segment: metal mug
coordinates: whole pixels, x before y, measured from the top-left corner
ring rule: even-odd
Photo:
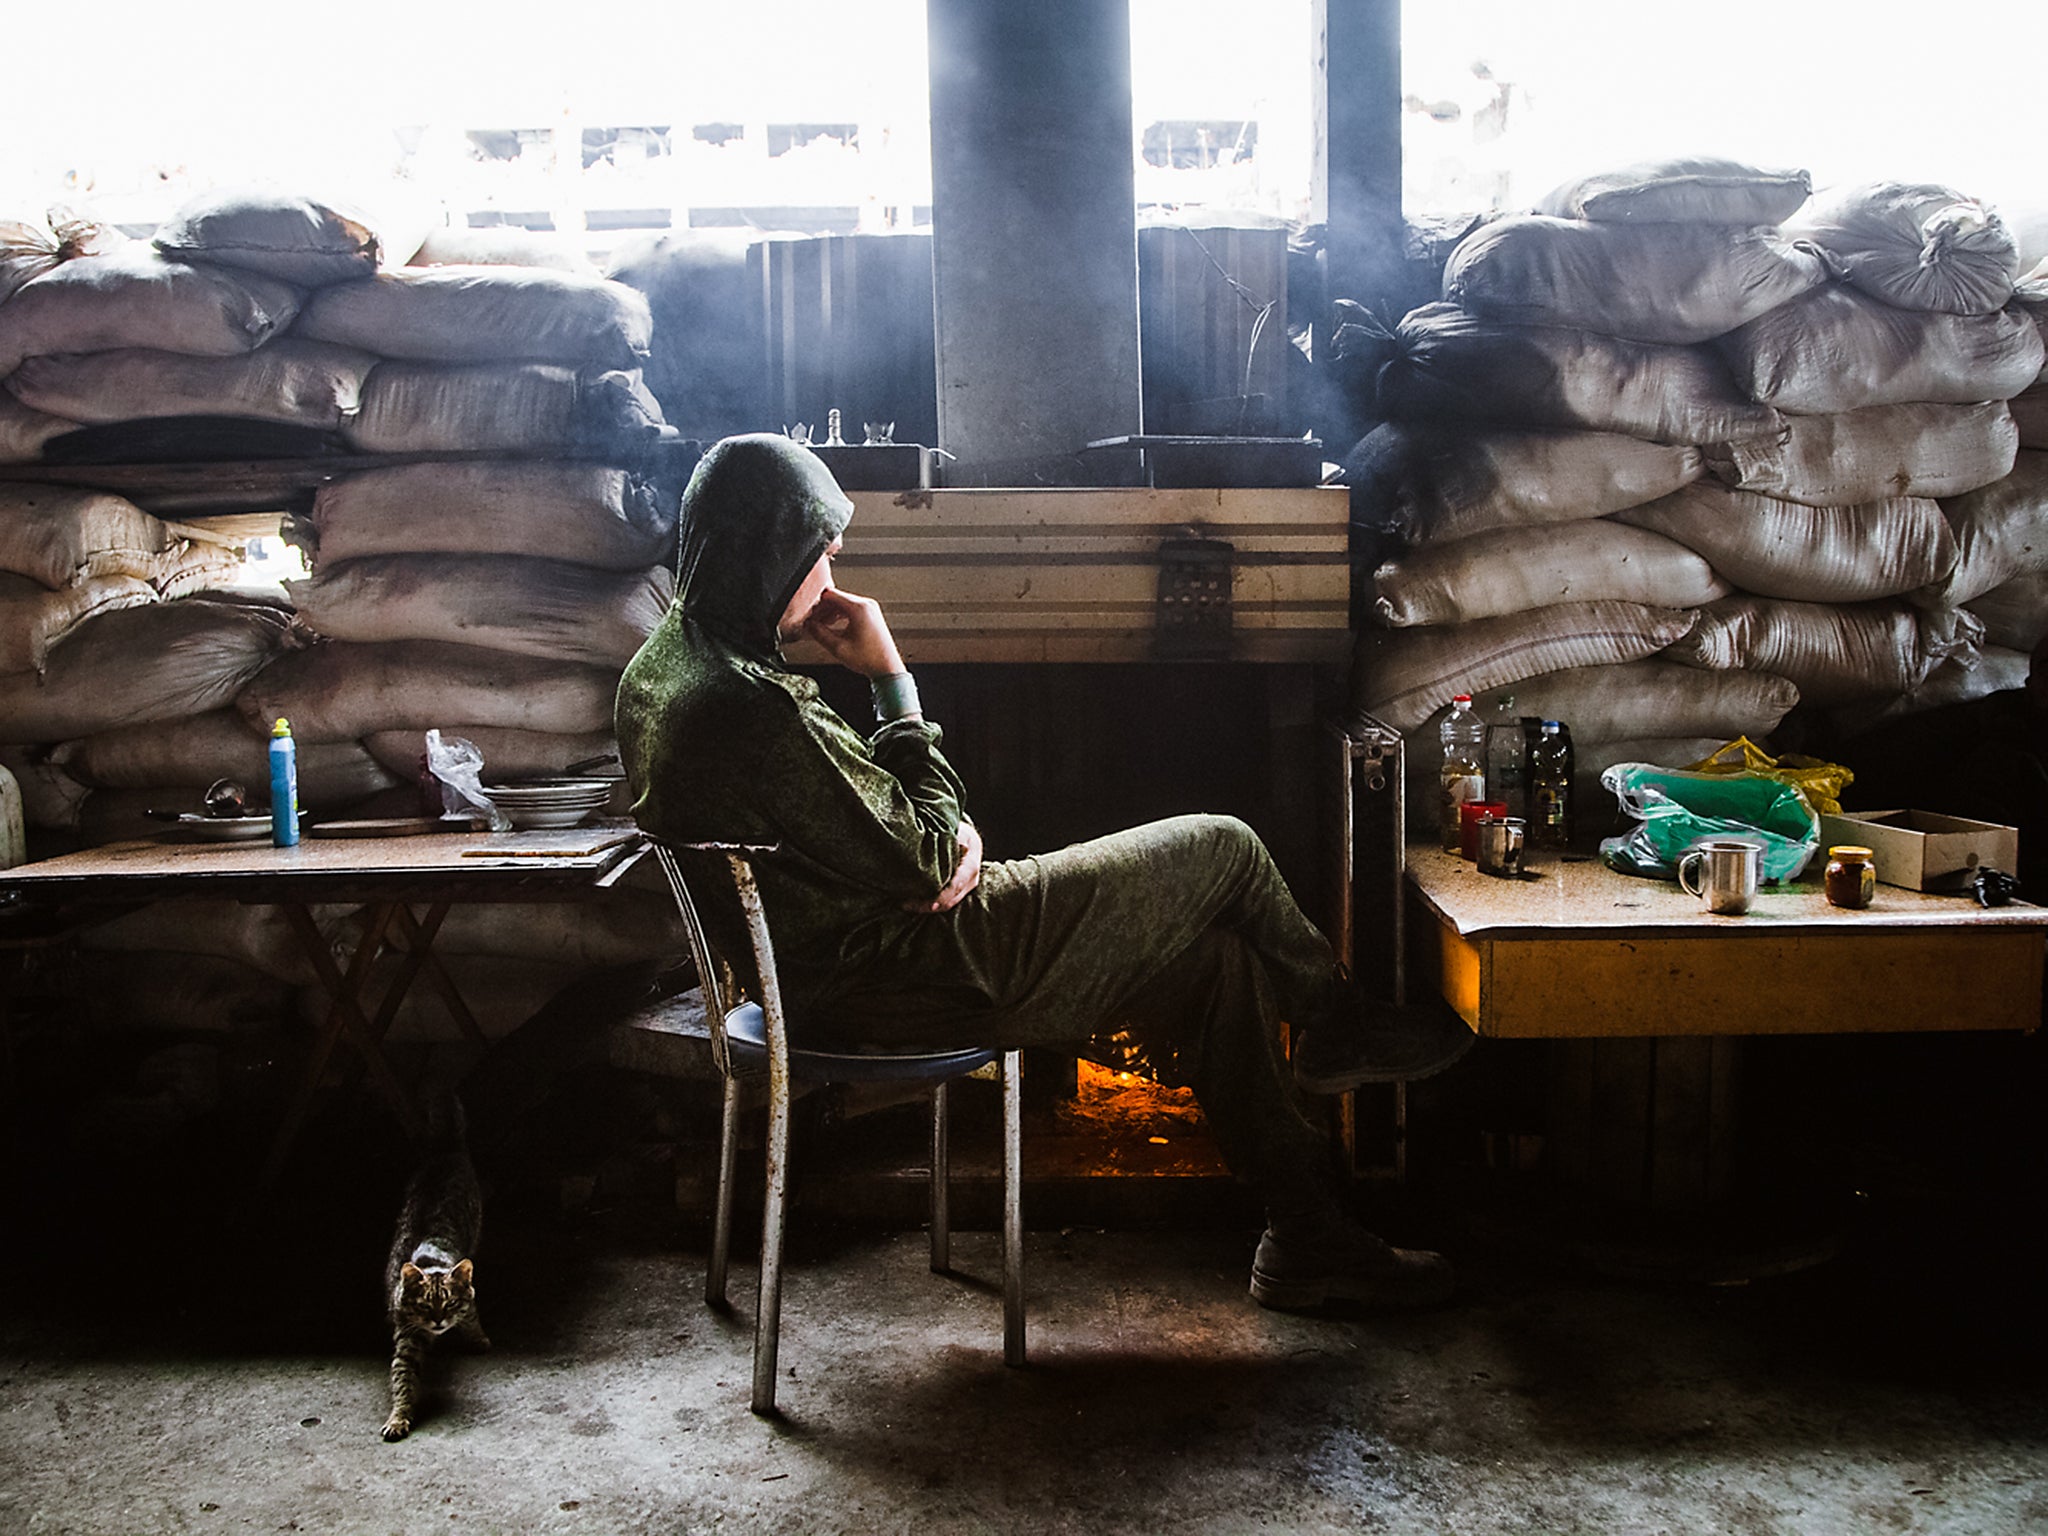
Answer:
[[[1483,816],[1476,823],[1476,861],[1480,872],[1504,878],[1517,878],[1522,874],[1526,829],[1525,819],[1501,816]]]
[[[1677,861],[1678,882],[1685,891],[1704,900],[1710,912],[1721,915],[1743,915],[1749,911],[1759,885],[1762,846],[1754,841],[1732,838],[1704,839],[1686,850]]]

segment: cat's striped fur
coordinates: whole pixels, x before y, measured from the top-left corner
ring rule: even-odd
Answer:
[[[462,1106],[450,1095],[430,1118],[435,1142],[408,1185],[385,1272],[387,1308],[394,1338],[389,1377],[391,1408],[381,1434],[390,1442],[408,1435],[417,1417],[421,1368],[431,1340],[451,1332],[470,1348],[488,1347],[477,1309],[472,1258],[481,1236],[482,1194],[465,1145]]]

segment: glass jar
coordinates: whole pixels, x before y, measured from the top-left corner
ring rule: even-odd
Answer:
[[[1868,847],[1841,845],[1829,848],[1829,859],[1824,876],[1824,890],[1827,901],[1834,906],[1851,909],[1866,909],[1874,899],[1876,879],[1872,850]]]

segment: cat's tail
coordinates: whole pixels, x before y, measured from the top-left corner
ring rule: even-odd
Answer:
[[[443,1089],[428,1096],[424,1105],[427,1136],[430,1151],[463,1147],[466,1141],[467,1125],[466,1116],[460,1097],[451,1089]]]

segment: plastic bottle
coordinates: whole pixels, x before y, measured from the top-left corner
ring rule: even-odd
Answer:
[[[1514,695],[1505,694],[1496,698],[1493,714],[1487,725],[1484,769],[1488,799],[1507,805],[1507,815],[1512,818],[1526,818],[1528,814],[1527,749],[1522,721],[1515,713]]]
[[[1560,849],[1570,846],[1574,827],[1574,809],[1572,801],[1573,751],[1568,737],[1563,734],[1559,721],[1544,721],[1540,740],[1530,761],[1532,804],[1528,839],[1538,846]]]
[[[1485,798],[1485,732],[1483,724],[1473,711],[1470,695],[1460,694],[1454,697],[1452,713],[1441,724],[1443,759],[1440,775],[1440,834],[1444,850],[1456,853],[1460,846],[1459,808],[1464,803]]]
[[[269,748],[272,832],[273,845],[280,847],[294,847],[300,839],[297,793],[296,750],[287,719],[279,717],[273,726]]]

